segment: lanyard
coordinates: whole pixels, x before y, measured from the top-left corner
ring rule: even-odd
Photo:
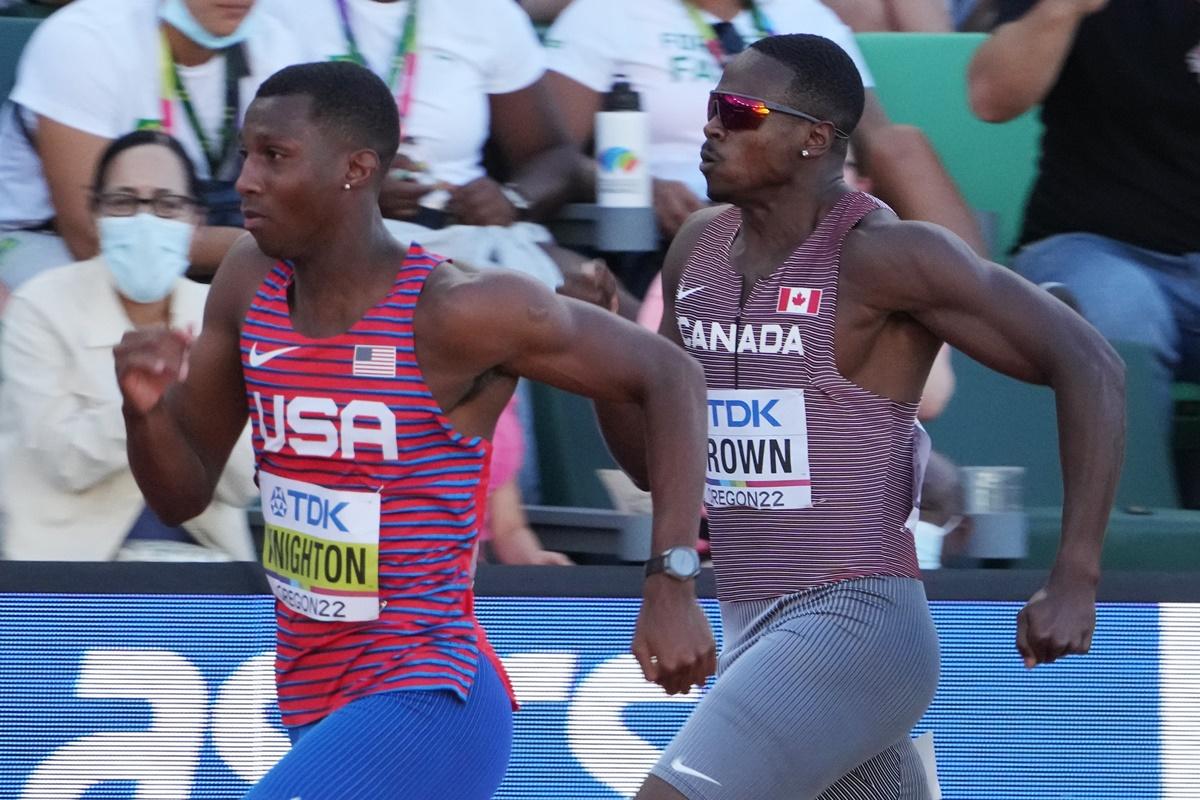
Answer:
[[[411,108],[417,70],[417,20],[418,0],[409,0],[409,6],[399,34],[386,83],[395,94],[403,134],[404,122]],[[338,9],[345,39],[350,52],[350,59],[361,66],[370,68],[359,48],[350,23],[349,10],[347,0],[337,0]]]
[[[172,134],[174,127],[174,101],[178,100],[205,156],[212,179],[218,179],[221,169],[228,161],[236,146],[237,118],[240,105],[239,79],[248,73],[245,55],[242,44],[235,45],[224,52],[225,64],[225,105],[221,125],[220,142],[213,145],[200,122],[174,61],[165,32],[161,35],[160,62],[160,124],[165,133]]]
[[[684,4],[689,16],[713,58],[723,69],[731,57],[722,46],[718,36],[712,25],[703,18],[695,5],[687,0],[683,0]],[[753,0],[748,0],[747,6],[752,16],[754,24],[759,33],[765,36],[774,35],[774,30],[765,14],[761,11]]]

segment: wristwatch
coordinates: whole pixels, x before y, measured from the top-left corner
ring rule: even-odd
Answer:
[[[695,548],[688,546],[676,546],[663,551],[660,555],[650,558],[645,565],[645,576],[649,576],[660,573],[664,573],[675,580],[684,581],[695,578],[701,571],[700,558]]]
[[[532,205],[526,197],[512,183],[508,183],[501,186],[501,192],[504,196],[514,207],[517,210],[519,219],[524,219],[528,216]]]

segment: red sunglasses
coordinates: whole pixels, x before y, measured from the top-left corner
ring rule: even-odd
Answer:
[[[735,131],[756,130],[772,112],[776,112],[800,118],[816,124],[831,123],[790,107],[772,103],[758,98],[737,94],[712,91],[709,96],[708,107],[708,119],[717,118],[726,130]],[[848,139],[849,135],[835,126],[834,133],[837,138]]]

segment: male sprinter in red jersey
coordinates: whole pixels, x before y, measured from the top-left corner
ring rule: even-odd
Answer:
[[[238,243],[216,275],[199,339],[164,330],[130,333],[115,353],[133,469],[150,505],[169,523],[185,519],[205,508],[237,434],[251,418],[266,528],[264,562],[276,600],[278,705],[295,746],[247,796],[259,800],[344,800],[348,798],[489,799],[504,775],[511,743],[511,705],[501,668],[473,614],[471,559],[483,512],[490,434],[520,375],[639,409],[650,423],[650,482],[656,497],[653,540],[659,550],[694,545],[703,482],[704,408],[702,373],[693,360],[667,342],[597,307],[562,298],[514,272],[475,272],[397,242],[384,229],[378,207],[380,185],[397,149],[399,121],[388,87],[369,71],[345,62],[291,66],[265,81],[248,111],[242,134],[247,159],[237,184],[252,237]],[[654,677],[672,693],[702,683],[715,666],[714,641],[690,583],[663,576],[648,581],[634,647],[656,659]]]
[[[938,676],[938,644],[919,577],[912,533],[927,441],[913,422],[922,386],[942,341],[1015,378],[1051,385],[1057,394],[1066,496],[1062,542],[1050,579],[1019,614],[1017,646],[1028,667],[1089,650],[1101,546],[1123,450],[1123,367],[1111,348],[1074,311],[1007,270],[981,260],[959,239],[935,225],[900,221],[874,197],[849,189],[841,179],[847,139],[863,108],[863,88],[854,64],[832,41],[810,35],[764,38],[731,62],[711,98],[701,165],[712,198],[732,205],[695,213],[673,243],[664,271],[666,310],[661,332],[704,365],[709,404],[706,503],[725,637],[717,681],[653,770],[638,797],[644,800],[893,800],[930,796],[909,732],[932,700]],[[637,410],[603,408],[605,426],[626,438],[617,455],[632,475],[644,474],[644,458]]]

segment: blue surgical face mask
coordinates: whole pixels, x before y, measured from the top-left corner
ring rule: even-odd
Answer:
[[[161,218],[149,213],[140,213],[127,217],[99,217],[98,224],[101,253],[111,272],[117,289],[123,296],[135,302],[148,303],[160,301],[170,294],[178,278],[186,272],[189,262],[188,256],[195,227],[191,223],[179,220]]]
[[[198,45],[210,50],[221,50],[245,41],[251,34],[256,23],[259,4],[253,5],[247,15],[233,32],[225,36],[215,35],[202,26],[195,18],[186,4],[185,0],[166,0],[159,12],[159,18],[171,25]]]

